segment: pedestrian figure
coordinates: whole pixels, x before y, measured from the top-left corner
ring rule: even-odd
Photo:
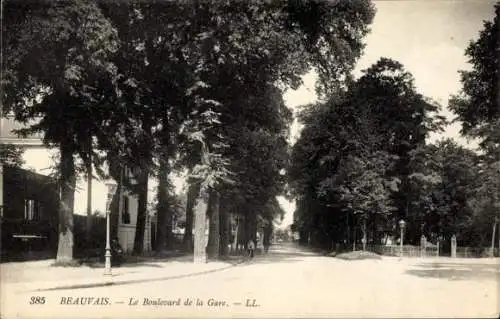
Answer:
[[[267,254],[269,250],[269,243],[265,244],[264,245],[264,250],[265,254]]]
[[[264,236],[263,243],[264,248],[264,252],[267,254],[269,250],[270,243],[270,239],[269,236]]]
[[[272,224],[268,224],[264,229],[263,240],[264,251],[267,255],[271,243],[271,239],[273,230],[273,226]]]
[[[247,245],[249,257],[251,258],[255,257],[254,256],[255,245],[252,239],[250,239]]]

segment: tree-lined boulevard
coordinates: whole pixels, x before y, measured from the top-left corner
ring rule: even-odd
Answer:
[[[59,164],[55,174],[60,184],[58,263],[73,262],[74,225],[73,212],[76,180],[80,173],[111,179],[138,196],[138,210],[133,253],[140,255],[143,251],[149,177],[156,177],[159,183],[155,208],[158,222],[158,253],[173,247],[172,222],[177,203],[172,192],[172,173],[188,170],[184,250],[193,252],[198,263],[210,258],[228,258],[232,220],[240,223],[238,241],[244,245],[250,240],[256,241],[260,229],[269,242],[274,219],[285,214],[275,198],[281,194],[298,203],[293,225],[303,242],[327,249],[364,243],[379,244],[398,234],[398,220],[406,221],[405,242],[418,245],[424,235],[429,243],[447,242],[455,235],[460,246],[490,247],[493,255],[499,210],[498,123],[497,86],[498,4],[494,21],[486,21],[478,37],[465,51],[473,70],[461,72],[462,92],[449,98],[449,107],[461,122],[463,135],[479,139],[480,149],[476,153],[449,140],[427,143],[428,135],[441,132],[447,123],[440,113],[442,106],[419,93],[412,74],[391,57],[382,57],[356,80],[351,74],[375,13],[372,3],[366,0],[349,2],[283,1],[242,3],[176,2],[54,2],[26,3],[15,1],[2,2],[4,20],[2,89],[2,116],[11,115],[25,124],[37,117],[40,121],[21,130],[18,134],[42,133],[45,146],[59,149]],[[317,91],[320,101],[304,107],[298,119],[305,125],[299,140],[290,148],[287,142],[292,114],[283,102],[283,91],[300,86],[302,76],[313,69],[318,74]],[[19,150],[2,144],[4,165],[19,165]],[[120,191],[115,193],[110,205],[112,225],[117,224]],[[206,219],[209,226],[209,242],[205,244]],[[116,227],[112,227],[111,239],[116,237]],[[87,232],[88,245],[93,241]]]
[[[1,115],[25,124],[19,135],[41,134],[44,147],[57,151],[57,165],[52,175],[58,186],[57,254],[54,267],[43,268],[46,272],[79,273],[82,252],[103,247],[91,234],[91,204],[89,199],[86,235],[76,238],[74,203],[77,179],[87,177],[90,190],[92,178],[114,182],[115,193],[109,198],[107,243],[118,237],[118,223],[123,209],[123,189],[138,198],[132,258],[151,262],[125,263],[108,280],[114,284],[41,291],[22,291],[2,282],[2,302],[9,315],[41,308],[51,316],[179,316],[190,315],[311,317],[352,316],[498,316],[498,259],[500,252],[500,116],[499,78],[500,4],[491,5],[492,19],[484,21],[476,37],[462,50],[471,68],[459,71],[461,91],[450,93],[448,101],[436,101],[422,93],[413,74],[395,57],[383,56],[355,77],[354,71],[377,13],[371,0],[335,1],[307,0],[201,1],[26,1],[2,0]],[[294,111],[285,104],[284,93],[302,86],[305,74],[317,74],[316,91],[319,100]],[[450,123],[442,114],[446,107],[461,126],[460,136],[478,141],[478,149],[468,148],[451,139],[428,140],[431,135],[440,135]],[[0,143],[0,167],[22,167],[22,148]],[[297,204],[289,234],[274,228],[285,213],[277,198],[283,196]],[[178,276],[163,258],[174,252],[187,258],[194,275]],[[74,306],[72,300],[81,296],[110,298],[111,315],[96,307]],[[153,253],[146,252],[144,238],[150,209],[156,213],[156,243]],[[173,175],[186,171],[186,189],[182,197],[174,192]],[[290,144],[290,127],[296,118],[303,127],[297,141]],[[185,216],[182,239],[175,236],[174,221],[180,214]],[[457,247],[476,252],[477,259],[455,258]],[[118,283],[120,274],[136,267],[135,281]],[[150,179],[159,181],[153,206],[148,200]],[[15,264],[2,264],[2,276],[15,279]],[[254,259],[247,257],[249,243],[263,242]],[[388,247],[397,249],[401,258],[376,255]],[[338,256],[342,253],[370,257],[365,260],[344,260]],[[32,296],[44,298],[48,305],[36,304],[24,309]],[[421,252],[421,258],[406,258],[404,246]],[[201,270],[236,261],[238,265],[218,271]],[[194,306],[183,305],[191,297]],[[434,255],[425,257],[427,247]],[[261,252],[272,244],[270,253]]]
[[[352,261],[323,256],[290,243],[274,245],[268,255],[260,255],[250,262],[206,273],[195,271],[190,275],[175,277],[176,269],[166,264],[160,263],[128,268],[128,271],[153,269],[154,276],[139,282],[110,285],[97,285],[91,288],[76,288],[37,290],[38,287],[53,288],[66,285],[60,280],[49,284],[40,277],[30,284],[14,286],[7,282],[1,287],[10,289],[8,294],[2,293],[3,310],[7,319],[18,313],[20,317],[41,318],[92,318],[112,317],[129,318],[154,318],[205,317],[217,318],[242,317],[316,318],[405,317],[485,317],[496,317],[499,311],[497,293],[498,264],[494,259],[455,259],[443,258],[421,259],[400,259],[396,257]],[[28,305],[31,296],[45,296],[45,304]],[[108,298],[105,305],[88,305],[89,298]],[[170,279],[162,279],[160,273],[172,275]]]
[[[58,177],[61,187],[60,229],[57,261],[69,264],[73,259],[73,208],[75,183],[78,172],[92,169],[102,177],[111,177],[139,197],[134,253],[142,254],[147,203],[148,177],[158,177],[158,252],[170,248],[172,210],[170,173],[176,169],[187,169],[189,188],[186,208],[187,222],[184,242],[188,251],[193,249],[197,263],[205,260],[205,218],[209,219],[210,228],[207,252],[209,258],[227,257],[229,214],[240,217],[244,224],[240,228],[241,243],[256,239],[258,228],[271,227],[273,218],[283,213],[275,198],[284,191],[288,152],[287,137],[291,116],[282,99],[283,89],[298,87],[304,74],[314,67],[320,75],[321,83],[318,87],[325,94],[341,87],[341,80],[347,77],[362,49],[362,40],[375,13],[369,1],[333,2],[258,1],[249,3],[203,2],[129,2],[120,4],[103,1],[85,1],[24,3],[6,0],[3,4],[4,30],[3,114],[14,113],[16,120],[24,122],[35,117],[41,118],[40,122],[19,133],[43,132],[45,145],[59,148]],[[121,172],[125,166],[131,169],[135,184]],[[115,219],[117,206],[115,198],[111,205]],[[104,163],[110,168],[103,172]]]

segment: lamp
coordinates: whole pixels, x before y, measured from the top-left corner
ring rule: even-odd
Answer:
[[[111,255],[110,236],[110,215],[111,201],[116,191],[117,186],[113,183],[105,183],[108,188],[108,194],[106,212],[106,237],[105,260],[105,271],[104,275],[109,276],[113,275],[112,274],[111,269],[111,261],[112,253]]]
[[[403,237],[405,225],[406,224],[404,220],[402,219],[398,222],[400,229],[400,255],[402,258],[403,254]]]

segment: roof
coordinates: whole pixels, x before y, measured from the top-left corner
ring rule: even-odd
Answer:
[[[26,137],[20,137],[12,131],[16,130],[29,127],[29,126],[37,123],[41,119],[35,119],[29,123],[25,124],[17,121],[11,116],[8,116],[4,118],[0,118],[0,141],[1,143],[35,147],[36,146],[44,146],[42,141],[43,137],[43,133],[33,134]]]

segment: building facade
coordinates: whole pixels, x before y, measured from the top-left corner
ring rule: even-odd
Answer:
[[[58,216],[59,196],[57,183],[49,177],[19,168],[0,165],[0,184],[2,196],[1,225],[1,238],[2,256],[7,258],[18,256],[27,252],[34,252],[50,257],[55,256],[57,250],[58,228]]]
[[[118,240],[122,248],[125,253],[130,253],[133,251],[138,213],[138,196],[124,190],[122,196],[121,210],[118,217],[118,227],[117,234]],[[144,233],[144,251],[152,251],[152,219],[149,213],[146,215],[146,219]]]
[[[45,188],[36,183],[47,182],[51,179],[42,174],[25,170],[14,170],[3,168],[0,172],[0,211],[2,223],[2,250],[9,245],[3,245],[3,240],[8,237],[7,233],[13,233],[21,230],[11,222],[15,220],[24,226],[22,233],[30,225],[38,223],[40,227],[44,224],[51,228],[50,239],[53,250],[53,232],[56,231],[55,244],[57,246],[58,213],[59,205],[59,190],[56,184],[49,192],[53,195],[48,196]],[[41,158],[38,154],[46,153],[45,157],[50,158],[49,150],[42,143],[43,135],[36,135],[24,137],[17,136],[12,130],[23,128],[22,124],[10,117],[0,118],[0,144],[12,144],[25,148],[26,153],[36,150],[37,155],[33,158],[25,158],[25,167],[36,167]],[[123,206],[119,217],[117,238],[125,252],[131,252],[133,248],[137,217],[138,197],[134,194],[124,191],[122,195]],[[87,190],[87,182],[83,180],[77,184],[77,190],[80,194],[75,194],[75,205],[74,209],[75,215],[86,213],[85,207],[90,204],[93,209],[98,208],[104,213],[106,207],[99,208],[99,203],[105,207],[106,193],[99,192],[96,197],[92,196],[92,202],[82,202],[79,195]],[[147,215],[144,236],[144,251],[151,250],[152,242],[151,238],[152,230],[151,217]],[[106,189],[105,183],[94,179],[92,188]],[[29,223],[21,221],[26,213],[26,218],[34,218]],[[46,219],[49,213],[50,213],[50,224]],[[40,222],[34,222],[40,217]],[[29,241],[36,242],[36,240],[28,240]]]

